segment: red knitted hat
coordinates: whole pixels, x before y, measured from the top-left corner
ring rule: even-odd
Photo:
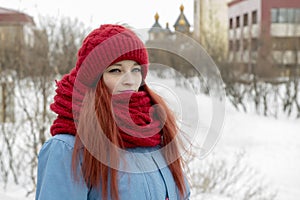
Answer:
[[[51,110],[58,114],[57,118],[51,127],[51,134],[54,135],[62,133],[76,134],[76,129],[73,118],[75,113],[79,112],[81,104],[87,88],[91,87],[95,87],[102,75],[105,69],[112,64],[124,60],[133,60],[141,65],[143,81],[145,79],[148,69],[148,53],[143,43],[134,32],[120,25],[105,24],[92,31],[84,40],[81,48],[79,48],[76,66],[72,69],[70,73],[65,75],[60,81],[57,81],[57,85],[56,94],[54,98],[54,102],[50,106]]]
[[[76,68],[81,76],[77,76],[77,79],[88,86],[94,85],[100,78],[104,70],[105,69],[112,64],[124,60],[133,60],[140,64],[142,69],[142,77],[144,81],[148,70],[148,54],[146,49],[142,41],[138,38],[134,32],[122,26],[118,25],[105,24],[94,30],[86,37],[81,48],[79,49],[78,54],[78,59],[76,64]]]

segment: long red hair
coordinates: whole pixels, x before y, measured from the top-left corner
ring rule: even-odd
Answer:
[[[72,167],[75,177],[78,181],[78,166],[81,166],[80,169],[85,182],[88,187],[94,187],[101,188],[102,198],[107,199],[109,188],[112,199],[119,200],[118,187],[118,171],[116,167],[119,163],[120,158],[117,149],[124,147],[120,142],[120,135],[111,110],[111,96],[101,77],[97,86],[88,90],[85,96],[79,118],[72,160]],[[163,139],[162,140],[162,146],[168,145],[168,148],[163,148],[163,154],[165,159],[172,174],[182,198],[186,191],[185,182],[183,172],[183,162],[179,151],[181,143],[182,144],[176,136],[178,132],[178,128],[175,117],[162,98],[148,87],[145,83],[139,90],[147,91],[155,105],[158,104],[165,112],[166,116],[165,123],[162,130]],[[164,116],[159,116],[163,119],[164,119]],[[88,145],[88,149],[85,147]],[[109,167],[113,165],[115,167]]]

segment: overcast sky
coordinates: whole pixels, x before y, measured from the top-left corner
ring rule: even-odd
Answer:
[[[182,3],[185,8],[184,12],[191,25],[193,25],[193,0],[104,0],[80,0],[82,1],[74,0],[7,0],[0,0],[0,7],[10,8],[18,10],[30,15],[36,20],[38,15],[63,16],[69,16],[73,18],[77,18],[86,24],[93,27],[97,27],[101,24],[108,23],[126,23],[132,27],[141,29],[144,28],[148,28],[152,26],[154,22],[154,16],[157,11],[160,16],[159,22],[164,28],[167,21],[169,22],[171,30],[180,12],[179,8]]]

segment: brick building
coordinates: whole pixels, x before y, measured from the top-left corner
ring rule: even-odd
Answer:
[[[229,31],[228,35],[229,41],[229,61],[235,64],[235,69],[240,75],[244,73],[254,73],[263,78],[268,78],[292,76],[299,76],[300,58],[300,0],[234,0],[228,3],[228,11]]]

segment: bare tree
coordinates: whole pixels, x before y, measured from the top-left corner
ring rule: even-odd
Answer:
[[[49,58],[50,66],[54,68],[56,74],[61,75],[69,72],[75,65],[77,53],[83,39],[89,30],[90,28],[85,27],[81,22],[76,19],[66,18],[68,17],[59,19],[46,17],[40,17],[40,25],[42,29],[46,32],[48,37],[49,51]]]
[[[248,165],[244,162],[244,156],[245,152],[240,152],[242,153],[237,153],[233,160],[226,158],[226,159],[219,157],[214,154],[203,160],[199,160],[195,158],[191,160],[189,164],[190,168],[188,175],[191,179],[192,194],[194,198],[200,199],[207,199],[200,197],[208,194],[212,194],[219,195],[223,197],[227,197],[230,199],[253,200],[260,199],[271,200],[276,198],[276,192],[270,189],[267,184],[263,177],[252,167]]]
[[[243,108],[243,111],[254,111],[259,114],[269,116],[278,117],[279,114],[284,114],[291,117],[300,117],[299,76],[299,58],[300,42],[299,37],[284,37],[266,36],[263,32],[260,38],[256,38],[255,40],[257,44],[251,44],[258,47],[253,49],[255,49],[255,61],[251,61],[251,67],[247,70],[239,70],[244,68],[246,63],[240,63],[234,62],[230,63],[224,62],[221,65],[221,71],[223,79],[226,85],[226,94],[233,105],[238,109]],[[281,30],[287,35],[297,35],[297,30],[299,30],[299,25],[294,25],[294,26],[288,26],[285,30]],[[246,51],[241,51],[244,53],[249,53]]]
[[[4,51],[7,56],[1,58],[1,67],[8,69],[12,72],[10,76],[3,70],[1,74],[1,79],[6,82],[5,77],[12,79],[13,83],[9,89],[13,94],[15,119],[9,123],[7,120],[0,124],[1,129],[0,140],[1,151],[0,156],[1,177],[6,184],[12,179],[15,184],[23,185],[28,190],[28,195],[35,191],[36,179],[37,157],[40,148],[50,135],[50,125],[54,118],[54,114],[49,110],[49,106],[53,99],[55,88],[55,79],[60,77],[62,73],[65,73],[75,66],[76,56],[79,46],[87,29],[80,23],[76,19],[64,18],[57,22],[50,18],[44,18],[40,22],[40,28],[35,30],[34,35],[35,41],[33,46],[28,46],[21,42],[19,48],[21,53],[16,53],[15,47],[6,47]],[[18,68],[12,68],[16,63],[20,64]]]

